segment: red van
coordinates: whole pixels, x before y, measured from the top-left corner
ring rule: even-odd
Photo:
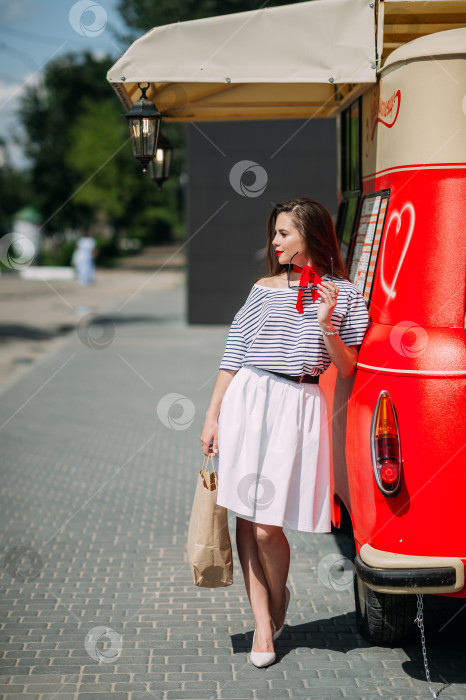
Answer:
[[[332,523],[336,529],[350,524],[355,567],[354,586],[358,630],[372,643],[390,643],[404,639],[414,626],[416,592],[465,598],[466,530],[463,519],[466,495],[466,344],[465,339],[466,159],[466,27],[424,36],[397,48],[384,63],[376,83],[339,116],[340,167],[338,232],[342,254],[348,265],[351,280],[361,290],[369,306],[372,323],[361,346],[355,375],[343,380],[332,365],[321,379],[331,417],[332,473]]]

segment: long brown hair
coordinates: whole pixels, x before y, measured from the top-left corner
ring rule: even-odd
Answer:
[[[330,257],[333,257],[333,266],[334,276],[349,280],[345,265],[340,254],[333,220],[328,210],[321,204],[313,199],[302,197],[284,201],[275,205],[268,219],[267,226],[268,236],[266,252],[266,261],[269,273],[264,277],[272,277],[277,275],[288,268],[288,264],[280,264],[271,242],[275,236],[275,227],[277,218],[280,213],[287,213],[291,218],[293,223],[305,242],[308,254],[312,260],[315,267],[323,268],[327,274],[331,274],[331,264]]]

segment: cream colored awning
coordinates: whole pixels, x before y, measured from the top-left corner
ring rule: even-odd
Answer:
[[[270,8],[166,25],[152,29],[134,43],[110,70],[107,77],[127,109],[141,96],[136,83],[151,83],[147,96],[155,102],[159,111],[174,121],[301,118],[329,116],[355,85],[374,83],[376,79],[375,55],[374,11],[368,0],[313,0],[280,7]]]
[[[160,26],[153,29],[134,42],[109,71],[107,77],[127,110],[141,96],[137,82],[151,84],[147,95],[171,121],[227,121],[247,119],[270,119],[332,117],[376,81],[376,69],[394,49],[415,38],[436,32],[466,26],[466,0],[359,0],[311,0],[281,7],[270,8]]]

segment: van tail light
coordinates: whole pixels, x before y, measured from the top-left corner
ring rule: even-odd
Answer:
[[[380,394],[373,415],[371,429],[371,448],[373,468],[376,481],[381,492],[387,496],[393,496],[399,493],[401,477],[401,453],[398,426],[395,410],[388,392],[384,390]]]

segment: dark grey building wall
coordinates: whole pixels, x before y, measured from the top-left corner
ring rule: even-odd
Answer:
[[[336,219],[337,202],[336,125],[334,119],[258,121],[189,124],[187,128],[187,146],[189,179],[186,190],[188,279],[187,290],[188,323],[231,323],[234,315],[244,302],[254,280],[268,272],[262,258],[267,238],[266,223],[274,204],[293,197],[306,196],[322,202]]]

